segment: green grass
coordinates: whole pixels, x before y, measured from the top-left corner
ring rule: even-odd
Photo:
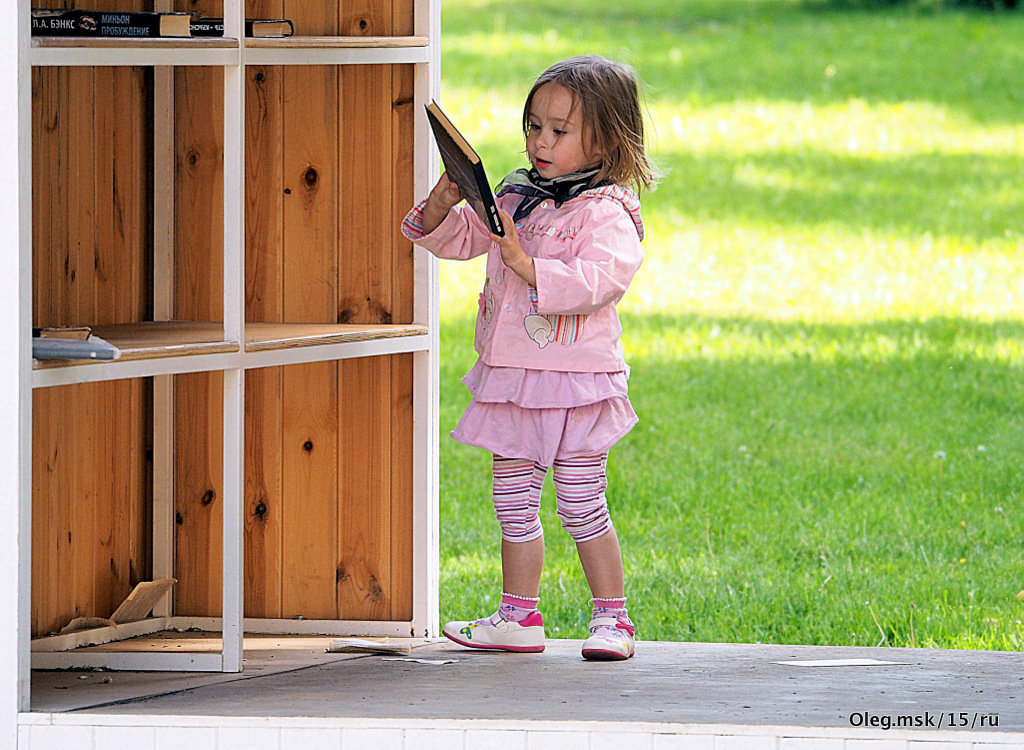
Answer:
[[[1024,59],[1024,13],[840,11],[793,2],[641,2],[610,11],[604,2],[445,0],[442,101],[481,151],[493,179],[522,164],[519,109],[533,78],[551,62],[571,54],[593,51],[633,63],[646,83],[653,157],[667,173],[658,190],[644,197],[646,262],[621,306],[632,393],[642,423],[611,453],[609,499],[623,546],[632,611],[644,639],[1024,649],[1022,535],[1024,416],[1024,190],[1024,90],[1017,84]],[[447,438],[469,397],[459,379],[473,362],[472,321],[484,269],[476,262],[442,265],[442,619],[479,615],[496,606],[500,580],[497,528],[489,502],[489,456]],[[571,541],[559,528],[549,485],[542,514],[548,533],[542,605],[553,636],[582,637],[588,593]]]

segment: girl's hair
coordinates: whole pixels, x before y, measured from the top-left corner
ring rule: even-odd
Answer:
[[[654,187],[660,175],[648,159],[645,152],[643,119],[640,106],[637,78],[632,67],[597,56],[577,56],[562,61],[552,66],[537,79],[526,99],[523,112],[523,135],[529,134],[531,102],[538,89],[548,83],[556,83],[571,92],[574,108],[579,107],[584,128],[590,131],[591,143],[603,156],[600,170],[594,181],[633,185],[637,190]]]

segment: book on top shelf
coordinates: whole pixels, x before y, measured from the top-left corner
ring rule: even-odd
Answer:
[[[192,14],[187,12],[109,11],[99,11],[76,9],[52,10],[32,8],[31,13],[31,35],[37,36],[132,38],[163,37],[191,37],[190,23]]]
[[[478,154],[445,114],[434,100],[426,106],[426,112],[448,176],[457,185],[462,196],[495,235],[505,236],[504,230],[484,167]]]
[[[246,19],[245,24],[245,37],[262,38],[288,37],[293,35],[294,29],[291,19]],[[192,18],[191,27],[191,35],[198,37],[224,37],[224,23],[223,18],[200,18]]]

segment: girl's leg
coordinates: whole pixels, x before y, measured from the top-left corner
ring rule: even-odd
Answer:
[[[516,596],[530,598],[538,598],[545,551],[543,536],[528,542],[514,543],[503,539],[501,546],[503,592]]]
[[[624,597],[624,576],[620,545],[614,527],[609,527],[608,531],[596,539],[577,543],[577,549],[588,584],[595,599],[620,599]]]
[[[537,608],[539,586],[544,556],[544,543],[539,511],[541,492],[547,469],[532,462],[495,456],[493,466],[493,495],[495,512],[502,529],[502,577],[503,589],[498,611],[488,617],[470,621],[447,622],[442,631],[445,636],[462,645],[474,648],[527,652],[539,652],[544,650],[545,637],[542,617]]]
[[[605,455],[559,460],[554,463],[554,479],[558,503],[558,512],[564,527],[574,538],[587,581],[592,593],[594,606],[591,622],[591,637],[583,644],[583,656],[589,659],[626,659],[634,654],[634,628],[625,606],[623,566],[620,545],[608,512],[605,490],[607,486],[606,467],[607,459]]]

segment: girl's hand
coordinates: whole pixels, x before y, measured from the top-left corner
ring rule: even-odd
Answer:
[[[462,200],[461,194],[456,184],[447,178],[446,173],[442,173],[441,177],[430,193],[423,211],[424,234],[430,234],[440,225],[447,216],[450,210]]]
[[[536,287],[536,273],[533,258],[527,255],[521,247],[513,219],[508,213],[503,210],[499,209],[499,213],[505,232],[504,238],[495,234],[490,234],[490,239],[498,244],[503,263],[532,286]]]

